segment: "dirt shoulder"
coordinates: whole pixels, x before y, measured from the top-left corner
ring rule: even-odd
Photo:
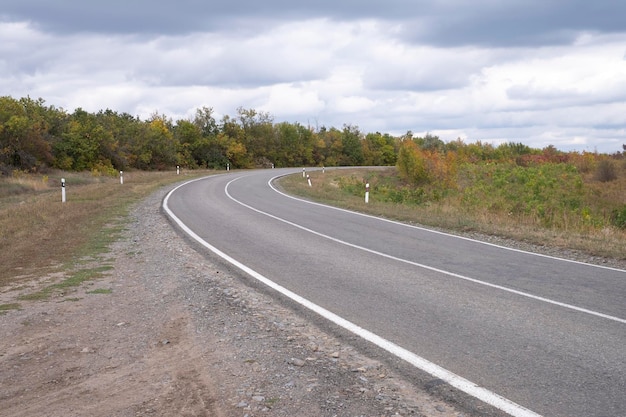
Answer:
[[[43,301],[19,301],[22,309],[7,311],[0,319],[0,415],[5,416],[407,416],[467,417],[477,415],[498,415],[479,403],[467,399],[444,384],[411,370],[353,337],[335,329],[259,287],[217,259],[199,251],[173,228],[159,208],[165,189],[144,200],[132,213],[132,222],[108,256],[115,267],[102,277]],[[60,280],[61,276],[36,277],[26,285],[1,290],[0,304],[14,303],[18,297]]]

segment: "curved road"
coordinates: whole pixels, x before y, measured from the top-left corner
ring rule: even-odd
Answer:
[[[626,271],[588,265],[512,250],[299,200],[277,192],[269,181],[274,177],[301,170],[293,169],[228,173],[190,182],[173,190],[164,201],[164,209],[187,233],[256,278],[260,279],[379,346],[474,396],[515,416],[626,416]]]

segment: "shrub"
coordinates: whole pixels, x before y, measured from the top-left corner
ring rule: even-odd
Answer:
[[[605,159],[600,161],[597,168],[596,175],[596,179],[601,182],[609,182],[617,179],[617,172],[614,163],[609,160]]]
[[[611,223],[615,226],[621,229],[626,229],[626,205],[625,205],[620,209],[616,209],[612,212],[611,219]]]
[[[456,188],[456,179],[458,167],[457,154],[451,151],[445,154],[440,153],[436,151],[420,149],[413,141],[406,141],[402,143],[399,151],[396,165],[401,178],[416,186],[432,185],[443,188]]]

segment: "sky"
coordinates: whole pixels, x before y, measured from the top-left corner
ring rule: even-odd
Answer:
[[[365,133],[436,135],[445,141],[457,140],[488,143],[520,142],[537,149],[552,145],[563,151],[618,152],[626,142],[626,2],[615,0],[391,0],[379,1],[335,0],[297,1],[275,0],[111,0],[94,2],[82,0],[3,0],[0,9],[0,96],[43,98],[46,104],[72,112],[78,107],[91,112],[108,109],[147,119],[156,112],[175,120],[192,119],[197,109],[210,107],[219,121],[225,115],[236,117],[238,107],[271,114],[275,122],[299,123],[313,128],[355,126]]]

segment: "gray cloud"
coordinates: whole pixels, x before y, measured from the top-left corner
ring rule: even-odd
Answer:
[[[612,0],[514,0],[503,2],[488,0],[466,1],[462,0],[448,1],[425,0],[417,1],[394,0],[382,1],[343,1],[319,0],[315,2],[289,2],[282,0],[259,1],[195,0],[164,1],[142,0],[110,0],[106,2],[91,2],[68,0],[4,0],[2,15],[8,20],[30,20],[44,30],[60,33],[83,32],[110,33],[182,34],[231,30],[257,31],[286,21],[326,18],[338,21],[370,19],[384,20],[402,25],[401,35],[406,41],[442,46],[466,45],[509,46],[570,43],[580,31],[613,33],[626,31],[626,3]]]
[[[489,1],[467,2],[446,2],[446,7],[437,10],[435,14],[419,18],[405,28],[405,36],[414,41],[443,46],[466,45],[479,45],[491,47],[530,46],[566,44],[575,40],[579,33],[585,31],[601,33],[622,33],[626,31],[626,23],[622,17],[626,14],[626,3],[607,0],[596,1],[574,0],[532,0],[499,2]],[[414,15],[409,14],[406,18],[411,19]]]

